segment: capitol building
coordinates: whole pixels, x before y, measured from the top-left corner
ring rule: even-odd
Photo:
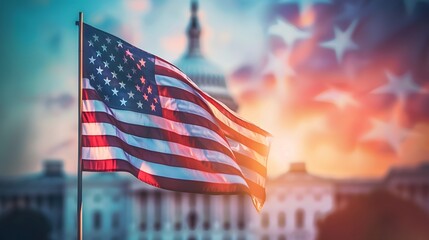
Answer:
[[[261,212],[256,211],[248,195],[207,195],[176,192],[159,189],[144,183],[127,173],[85,173],[83,180],[83,236],[85,240],[117,240],[121,239],[140,240],[176,239],[191,240],[228,240],[260,239],[265,240],[316,240],[318,234],[317,223],[330,213],[343,206],[351,199],[378,189],[384,189],[396,195],[414,202],[429,213],[429,163],[412,168],[403,168],[393,169],[383,178],[372,180],[345,179],[341,180],[321,177],[307,172],[305,163],[291,163],[289,171],[274,179],[266,180],[267,200]],[[76,176],[66,174],[63,170],[63,162],[58,160],[46,160],[42,172],[32,175],[0,179],[0,224],[0,240],[4,231],[15,231],[8,224],[20,223],[20,234],[28,233],[26,227],[39,224],[46,224],[45,232],[40,233],[41,237],[33,235],[30,239],[76,239],[76,229],[77,183]],[[189,45],[186,54],[175,64],[203,89],[235,111],[238,107],[228,92],[225,77],[218,68],[203,56],[200,47],[200,38],[201,30],[197,15],[198,5],[193,1],[190,25],[187,32]],[[15,222],[8,219],[20,219]],[[29,223],[30,219],[37,219]],[[16,239],[29,239],[24,237]]]
[[[105,240],[130,239],[134,240],[181,239],[185,240],[192,239],[229,239],[233,240],[250,239],[273,240],[315,240],[317,236],[317,222],[328,214],[345,205],[352,198],[382,188],[396,195],[414,202],[429,213],[429,164],[424,164],[418,167],[406,169],[392,169],[385,178],[377,180],[333,180],[320,177],[307,173],[304,163],[294,163],[288,172],[274,179],[267,181],[267,200],[260,214],[255,210],[249,197],[245,195],[209,195],[182,193],[159,189],[143,183],[129,174],[121,173],[97,173],[85,174],[83,182],[83,223],[84,239],[95,240]],[[34,239],[76,239],[76,177],[67,175],[63,171],[61,161],[50,160],[45,162],[43,173],[23,177],[0,180],[0,218],[10,219],[15,213],[36,215],[38,220],[49,224],[48,238],[30,238]],[[35,222],[26,222],[31,226]]]

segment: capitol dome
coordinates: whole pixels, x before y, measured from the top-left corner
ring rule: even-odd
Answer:
[[[227,105],[231,110],[235,111],[239,108],[229,93],[226,83],[224,74],[222,72],[219,68],[204,57],[201,52],[200,45],[200,38],[201,30],[197,15],[198,5],[196,1],[193,1],[191,5],[191,21],[187,31],[188,39],[188,47],[187,51],[184,55],[176,64],[176,66],[194,81],[200,88],[211,96]]]

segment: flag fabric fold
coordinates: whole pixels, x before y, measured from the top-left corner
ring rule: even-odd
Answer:
[[[127,171],[144,182],[160,188],[177,191],[212,194],[231,194],[246,193],[250,195],[257,210],[261,209],[265,200],[265,183],[267,175],[266,167],[271,135],[257,126],[242,119],[224,105],[204,92],[176,67],[163,59],[137,48],[119,38],[84,23],[83,60],[82,119],[82,162],[84,171]]]

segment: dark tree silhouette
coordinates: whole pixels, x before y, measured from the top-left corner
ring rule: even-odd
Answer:
[[[50,239],[49,235],[51,230],[51,225],[48,219],[41,213],[37,211],[28,209],[17,209],[11,211],[0,217],[0,239],[17,240],[29,239],[36,240],[46,240]]]
[[[318,223],[319,233],[318,240],[332,240],[336,239],[359,240],[429,240],[429,214],[413,203],[393,195],[385,191],[376,191],[372,193],[353,199],[343,208],[333,212],[324,219]]]

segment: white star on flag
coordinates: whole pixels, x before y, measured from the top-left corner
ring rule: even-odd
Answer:
[[[104,80],[105,81],[105,85],[109,85],[110,87],[110,84],[111,80],[110,79],[109,80],[107,76]]]
[[[96,59],[95,58],[94,59],[92,55],[89,59],[90,63],[93,64],[94,64],[94,63]]]
[[[121,105],[126,106],[126,102],[128,102],[123,98],[120,100],[121,104]]]

